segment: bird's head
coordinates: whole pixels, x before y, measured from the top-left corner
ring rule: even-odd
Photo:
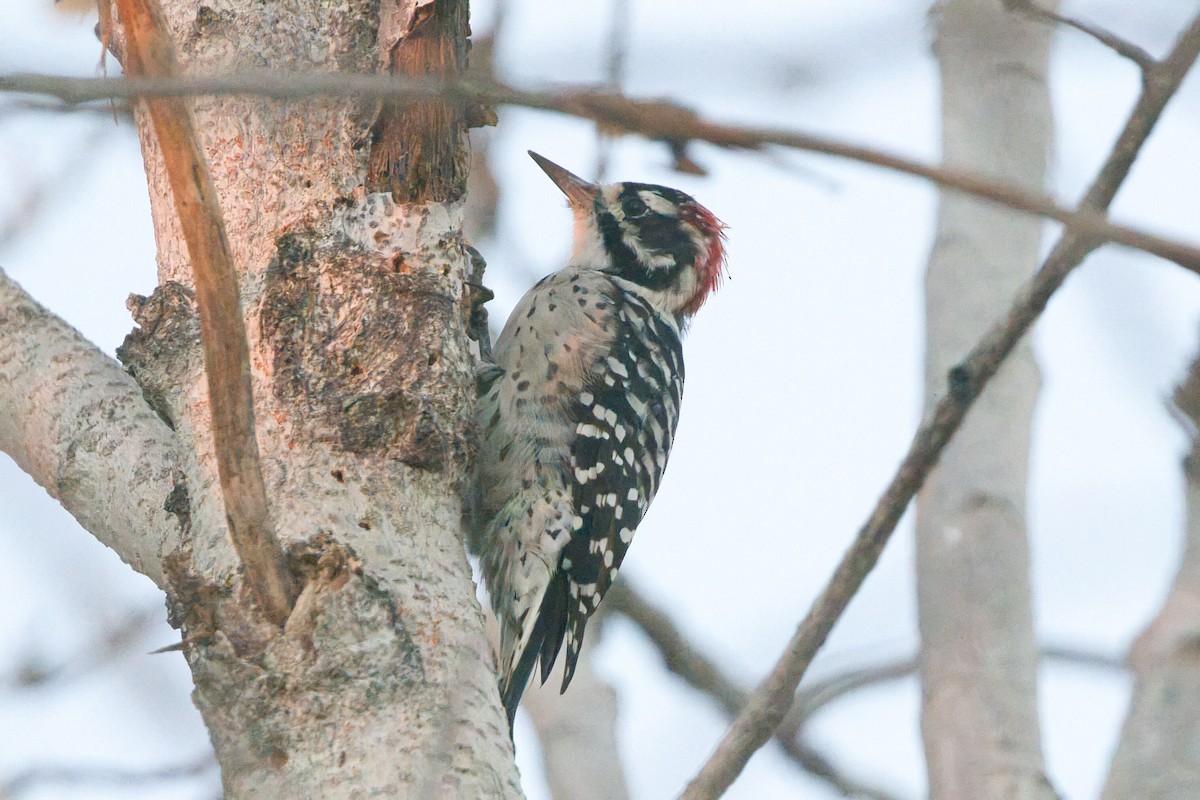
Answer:
[[[567,197],[575,218],[572,264],[607,272],[638,285],[654,303],[683,322],[696,313],[709,295],[719,286],[724,270],[724,224],[711,212],[686,193],[663,186],[628,182],[603,185],[590,183],[532,151],[528,153]]]

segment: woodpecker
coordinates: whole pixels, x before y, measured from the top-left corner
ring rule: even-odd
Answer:
[[[500,689],[510,724],[537,661],[544,684],[565,641],[565,669],[561,691],[565,691],[574,674],[586,625],[615,577],[635,532],[659,486],[677,425],[684,379],[681,337],[691,318],[720,284],[724,269],[724,224],[688,194],[662,186],[641,183],[591,184],[532,151],[528,153],[566,196],[574,217],[573,249],[568,265],[538,282],[517,305],[494,346],[495,365],[482,374],[475,420],[480,435],[470,547],[478,556],[500,627]]]

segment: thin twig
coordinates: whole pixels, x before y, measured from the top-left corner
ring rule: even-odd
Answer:
[[[272,530],[256,437],[251,386],[249,351],[238,295],[237,274],[212,180],[198,142],[187,103],[179,98],[146,98],[145,103],[155,129],[193,271],[209,393],[215,453],[231,539],[242,563],[246,580],[266,619],[281,626],[287,621],[296,593],[282,549]],[[172,46],[156,0],[115,0],[126,36],[125,70],[133,75],[173,77],[177,71]]]
[[[465,102],[511,105],[569,114],[674,145],[698,140],[731,149],[759,150],[771,145],[803,150],[873,165],[919,178],[1015,209],[1044,216],[1069,226],[1076,234],[1103,242],[1108,241],[1146,251],[1200,274],[1200,247],[1109,222],[1102,214],[1068,210],[1041,194],[989,179],[978,174],[928,165],[882,150],[797,131],[733,126],[706,121],[691,110],[668,102],[640,100],[594,91],[571,89],[560,92],[525,91],[497,85],[483,85],[466,81],[442,83],[398,77],[315,73],[252,73],[233,76],[198,76],[115,79],[20,75],[0,76],[0,92],[19,92],[54,96],[73,103],[116,97],[178,97],[200,95],[241,95],[288,99],[340,96],[375,98],[384,97],[397,101],[438,94]],[[1160,83],[1169,72],[1157,67],[1149,79]],[[1161,88],[1151,94],[1161,96]]]
[[[1077,265],[1097,247],[1097,241],[1068,229],[1036,275],[1022,288],[1006,315],[993,325],[968,356],[949,376],[949,390],[922,423],[901,466],[774,668],[755,690],[750,701],[681,796],[685,800],[706,800],[720,796],[736,779],[753,753],[769,739],[789,709],[794,691],[820,647],[878,559],[899,520],[979,394],[1014,347],[1036,321],[1053,294]],[[1084,210],[1096,212],[1107,208],[1162,111],[1200,53],[1200,19],[1198,15],[1180,37],[1169,56],[1151,70],[1141,94],[1109,158],[1080,205]]]
[[[1070,27],[1091,37],[1117,54],[1135,63],[1145,73],[1149,73],[1158,62],[1150,53],[1143,48],[1093,23],[1065,16],[1039,6],[1031,0],[1005,0],[1005,5],[1008,9],[1027,14],[1033,18]]]
[[[611,0],[610,19],[606,47],[607,52],[604,87],[605,91],[616,94],[623,94],[624,75],[629,32],[630,0]],[[607,177],[614,135],[601,126],[597,126],[597,162],[593,178],[599,182],[604,182]]]
[[[861,689],[903,679],[915,673],[920,665],[915,657],[908,657],[827,676],[813,681],[797,692],[793,708],[777,733],[783,734],[790,721],[797,732],[821,710],[841,698]],[[1124,659],[1082,648],[1064,645],[1047,645],[1038,650],[1041,659],[1101,670],[1120,672],[1128,671],[1129,665]]]

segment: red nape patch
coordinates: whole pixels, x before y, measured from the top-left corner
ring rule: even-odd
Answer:
[[[722,222],[710,211],[697,203],[691,202],[681,206],[681,218],[695,227],[705,235],[708,249],[699,254],[695,267],[699,280],[699,285],[691,300],[681,309],[684,316],[694,315],[708,298],[720,285],[726,271],[726,256],[724,246],[726,225]]]

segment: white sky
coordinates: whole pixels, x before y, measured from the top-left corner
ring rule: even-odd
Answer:
[[[770,666],[893,471],[917,423],[920,379],[921,275],[930,241],[935,194],[919,181],[801,153],[733,154],[695,147],[708,178],[676,175],[662,148],[629,139],[614,145],[608,176],[674,185],[693,194],[730,224],[730,280],[699,316],[687,341],[687,399],[667,479],[622,570],[732,673],[751,684]],[[1030,519],[1037,626],[1042,639],[1120,655],[1158,605],[1177,563],[1182,511],[1178,463],[1186,442],[1164,406],[1199,341],[1200,287],[1194,276],[1145,256],[1109,247],[1093,257],[1055,298],[1035,338],[1045,382],[1036,420]],[[132,611],[162,609],[158,592],[95,542],[7,460],[0,456],[0,681],[0,780],[31,764],[152,767],[192,760],[208,746],[180,655],[141,655],[178,638],[163,622],[126,655],[71,682],[27,692],[10,689],[12,672],[34,654],[50,665],[71,657]],[[923,1],[848,0],[802,3],[630,0],[628,92],[681,99],[718,119],[810,129],[930,160],[937,156],[937,90]],[[110,353],[132,325],[123,298],[154,287],[154,248],[137,140],[102,114],[40,115],[0,108],[0,227],[39,185],[49,190],[30,227],[0,246],[0,267]],[[496,241],[483,243],[497,322],[535,278],[562,265],[570,223],[560,197],[523,152],[532,148],[582,175],[591,175],[598,156],[592,126],[551,115],[506,108],[493,138],[493,162],[504,193]],[[725,729],[722,714],[666,673],[650,646],[627,622],[613,620],[599,655],[599,668],[620,692],[620,739],[635,798],[665,798],[678,792]],[[1078,34],[1063,32],[1055,42],[1053,80],[1058,136],[1053,187],[1063,201],[1074,201],[1102,160],[1139,87],[1135,69]],[[1043,726],[1051,778],[1070,799],[1097,795],[1129,691],[1123,677],[1052,665],[1042,671]],[[830,708],[813,726],[814,738],[857,774],[916,798],[923,790],[915,681],[859,694]],[[1169,109],[1114,207],[1119,220],[1194,241],[1200,212],[1200,80],[1192,78]],[[601,80],[609,5],[512,0],[499,57],[504,75],[520,85]],[[911,530],[904,524],[813,668],[816,676],[911,653],[916,646]],[[92,74],[99,52],[88,21],[55,14],[46,0],[3,0],[0,70]],[[1188,0],[1082,1],[1066,7],[1161,53],[1195,7]],[[769,746],[753,760],[729,798],[834,798]],[[533,737],[522,721],[517,740],[529,797],[544,798]],[[213,775],[145,791],[144,798],[209,798],[217,785]],[[120,797],[129,794],[54,787],[28,797]],[[476,3],[476,31],[486,31],[490,4]]]

